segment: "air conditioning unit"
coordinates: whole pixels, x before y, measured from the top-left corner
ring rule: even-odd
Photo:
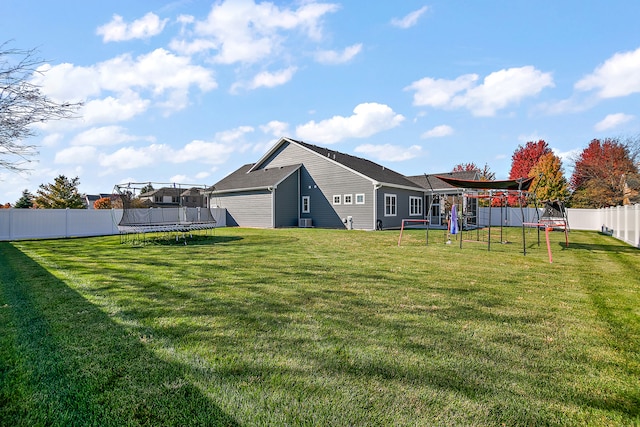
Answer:
[[[307,228],[312,227],[312,219],[310,218],[299,218],[299,227],[302,228]]]

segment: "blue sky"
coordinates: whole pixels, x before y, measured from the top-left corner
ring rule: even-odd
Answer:
[[[499,180],[507,178],[514,149],[530,140],[544,139],[563,160],[568,173],[571,155],[583,149],[593,138],[637,136],[640,132],[640,4],[637,0],[581,1],[536,1],[522,0],[473,2],[452,0],[379,2],[349,0],[340,2],[232,0],[222,1],[60,1],[3,0],[0,42],[11,40],[11,48],[37,48],[48,64],[34,80],[51,99],[84,101],[80,119],[47,123],[38,128],[38,137],[27,142],[40,146],[29,175],[0,171],[0,203],[15,202],[25,188],[35,193],[40,184],[52,182],[57,175],[79,176],[81,193],[110,192],[116,184],[130,182],[169,182],[211,185],[244,164],[254,162],[283,135],[369,159],[407,175],[450,171],[458,163],[488,164]]]

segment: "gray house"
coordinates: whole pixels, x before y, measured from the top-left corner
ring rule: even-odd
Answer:
[[[368,160],[309,144],[289,138],[281,138],[264,156],[255,163],[243,166],[214,185],[209,192],[211,206],[217,205],[227,209],[227,224],[248,227],[274,228],[281,227],[310,227],[360,229],[367,230],[400,227],[402,219],[408,218],[423,219],[425,195],[427,190],[401,174]]]

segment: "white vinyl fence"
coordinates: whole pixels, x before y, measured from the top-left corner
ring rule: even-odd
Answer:
[[[119,234],[118,225],[122,215],[122,210],[116,209],[109,210],[65,209],[0,209],[0,240],[11,240],[97,236]],[[605,232],[635,247],[640,248],[640,204],[598,209],[567,209],[569,225],[572,230],[588,230]],[[489,225],[489,210],[491,209],[491,226],[521,226],[523,222],[535,222],[537,218],[534,208],[526,208],[523,215],[519,208],[480,208],[478,221],[480,225]],[[212,213],[217,222],[218,227],[226,227],[226,208],[211,208]]]
[[[118,224],[122,216],[122,209],[101,210],[89,209],[0,209],[0,240],[12,240],[35,239],[79,237],[110,235],[119,234]],[[226,227],[226,208],[211,208],[212,215],[217,221],[216,227]]]
[[[640,204],[634,205],[629,205],[605,208],[601,210],[602,220],[602,231],[609,233],[614,237],[640,249]]]
[[[575,230],[588,230],[604,232],[633,246],[640,248],[640,204],[612,207],[600,209],[567,209],[567,216],[570,229]],[[521,226],[523,222],[537,222],[536,208],[524,208],[522,213],[520,208],[481,208],[479,210],[478,225],[489,226]]]

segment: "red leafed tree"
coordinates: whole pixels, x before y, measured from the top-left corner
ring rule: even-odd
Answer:
[[[538,140],[537,142],[531,141],[527,142],[524,146],[519,145],[512,156],[512,164],[508,179],[514,180],[529,177],[530,172],[537,164],[542,157],[547,154],[552,153],[552,151],[548,144],[543,140]],[[524,200],[520,200],[514,195],[510,195],[508,199],[508,204],[511,206],[518,206],[519,204],[524,202]]]
[[[454,167],[452,171],[453,173],[460,172],[474,171],[478,173],[480,180],[487,181],[491,181],[495,179],[495,173],[491,171],[489,166],[486,163],[483,169],[479,167],[473,162],[468,163],[464,163],[458,164]]]
[[[464,163],[458,164],[454,167],[452,171],[453,173],[460,172],[476,171],[480,172],[480,168],[474,163],[472,162],[470,163]]]
[[[603,140],[597,139],[592,140],[576,159],[573,173],[570,180],[570,185],[573,191],[571,203],[572,207],[595,208],[620,205],[623,201],[625,183],[623,177],[638,175],[638,168],[635,162],[635,156],[628,144],[621,143],[618,139],[607,138]]]
[[[512,156],[512,164],[509,176],[509,179],[516,179],[528,177],[531,170],[538,162],[542,156],[552,152],[552,151],[548,144],[543,140],[536,141],[538,142],[529,141],[524,146],[519,145]]]
[[[96,200],[93,205],[94,209],[111,209],[112,207],[112,203],[111,198],[107,197],[103,197]]]

